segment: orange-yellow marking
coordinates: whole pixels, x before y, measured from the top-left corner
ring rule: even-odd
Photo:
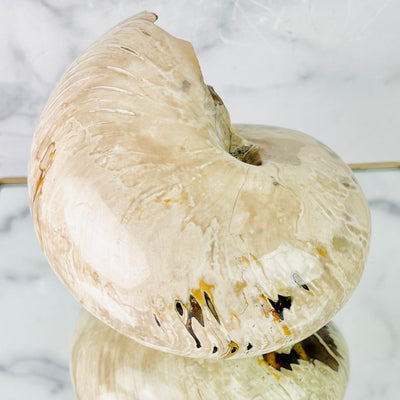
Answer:
[[[38,181],[37,181],[32,203],[34,204],[39,194],[41,194],[44,180],[46,174],[53,161],[54,156],[56,151],[54,142],[52,142],[47,148],[42,158],[39,162],[39,166],[40,174]],[[44,249],[43,242],[41,234],[40,219],[38,215],[39,211],[37,205],[33,204],[32,211],[32,216],[36,219],[37,225],[37,234],[40,244],[41,248]],[[38,161],[40,159],[37,157]]]
[[[273,375],[278,379],[276,380],[280,380],[280,376],[276,373],[272,371],[271,370],[272,375]]]
[[[250,253],[249,254],[256,263],[257,265],[261,266],[261,264],[257,258],[256,258],[254,254]]]
[[[188,199],[189,201],[188,195],[185,193],[181,193],[180,195],[180,199],[173,199],[169,198],[162,200],[167,204],[172,202],[175,203],[184,204],[188,204]]]
[[[280,365],[276,362],[276,356],[274,352],[263,355],[265,356],[263,357],[266,358],[267,363],[273,367],[274,368],[278,370],[280,369]]]
[[[214,285],[210,285],[206,284],[203,280],[201,280],[199,286],[199,288],[195,290],[190,291],[202,307],[203,306],[205,305],[205,300],[203,294],[203,292],[207,293],[213,303],[214,301],[213,296],[211,290],[214,289]]]
[[[282,329],[285,335],[291,335],[291,333],[288,327],[286,326],[288,325],[283,325]]]
[[[318,252],[322,257],[327,258],[328,254],[326,248],[324,247],[318,247],[316,248]]]
[[[276,377],[276,378],[278,381],[281,377],[275,372],[274,371],[272,365],[271,365],[263,358],[258,358],[258,364],[261,365],[266,365],[269,370],[269,371],[272,375]],[[271,354],[274,356],[274,361],[275,359],[275,354],[273,353],[268,353]],[[268,355],[266,355],[264,356],[268,357]],[[276,371],[276,368],[275,369]]]
[[[302,347],[301,343],[296,343],[293,347],[293,348],[298,355],[299,355],[301,359],[305,360],[309,360],[308,359],[306,352],[305,352],[303,347]]]
[[[249,259],[247,257],[243,256],[242,256],[238,258],[239,262],[244,262],[249,265],[250,263]]]
[[[274,323],[280,321],[279,315],[277,311],[272,308],[270,308],[271,307],[267,297],[263,294],[262,294],[259,296],[263,299],[265,303],[269,308],[266,310],[265,309],[263,310],[265,315],[267,316],[272,315]]]
[[[228,344],[228,349],[229,349],[227,354],[222,358],[226,359],[229,358],[235,355],[239,349],[239,348],[238,344],[233,341],[230,341]]]
[[[53,161],[54,156],[56,151],[54,148],[55,148],[55,144],[56,143],[52,142],[47,149],[40,162],[39,163],[39,169],[41,172],[38,180],[33,198],[33,202],[34,202],[41,191],[45,176],[47,172]],[[41,164],[45,161],[45,166],[41,168]],[[48,160],[45,159],[48,154]]]
[[[187,194],[182,192],[181,195],[181,201],[178,203],[183,204],[184,204],[188,202],[188,198]]]
[[[247,286],[247,282],[243,282],[237,281],[236,283],[236,287],[235,285],[234,290],[237,295]]]
[[[325,247],[317,247],[317,250],[318,252],[321,256],[326,258],[327,256],[328,258],[328,253]]]
[[[279,322],[280,320],[280,318],[278,312],[277,312],[273,309],[270,310],[264,312],[266,313],[264,314],[268,315],[272,315],[274,323],[275,322]]]
[[[44,173],[42,170],[38,181],[38,183],[37,181],[35,192],[33,197],[33,201],[34,203],[36,199],[40,189],[41,189],[44,179]]]
[[[267,305],[269,305],[269,302],[267,298],[264,294],[261,294],[260,297],[264,300]]]

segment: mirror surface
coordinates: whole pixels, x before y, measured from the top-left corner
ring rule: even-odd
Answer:
[[[74,396],[69,374],[68,363],[73,330],[80,306],[54,274],[41,251],[32,224],[28,204],[26,185],[2,185],[0,191],[0,382],[2,397],[9,400],[42,399],[70,399]],[[369,257],[361,282],[350,300],[334,319],[346,339],[349,349],[351,367],[350,378],[345,400],[372,400],[396,398],[400,390],[399,374],[400,370],[399,341],[400,335],[400,292],[398,286],[400,279],[400,249],[398,236],[400,231],[400,171],[362,171],[355,174],[370,204],[372,220],[372,236]]]

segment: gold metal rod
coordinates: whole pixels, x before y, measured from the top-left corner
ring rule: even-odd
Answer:
[[[399,169],[400,167],[400,162],[394,161],[390,162],[379,162],[365,163],[361,163],[349,164],[349,166],[352,170],[357,171],[367,170],[382,169]]]
[[[373,170],[388,169],[400,169],[400,162],[396,161],[389,162],[382,162],[360,163],[355,163],[349,164],[350,168],[355,171]],[[26,184],[28,179],[25,177],[4,177],[0,179],[0,185]]]
[[[5,178],[0,178],[0,185],[17,184],[26,184],[27,182],[27,178],[25,177],[3,177]]]

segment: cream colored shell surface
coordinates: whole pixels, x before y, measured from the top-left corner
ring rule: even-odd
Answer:
[[[196,57],[190,44],[171,36],[154,24],[154,14],[143,13],[120,24],[94,44],[67,70],[47,103],[37,127],[32,146],[28,181],[32,215],[37,234],[49,263],[78,300],[94,315],[120,332],[154,348],[192,357],[240,357],[268,352],[304,339],[328,322],[349,297],[359,281],[365,262],[370,234],[369,210],[363,195],[348,166],[329,149],[309,136],[286,129],[261,126],[231,126],[228,113],[213,89],[204,84]],[[249,164],[245,157],[255,149],[258,155]]]
[[[75,332],[70,365],[71,375],[78,400],[274,400],[338,400],[343,398],[347,383],[349,365],[346,345],[338,330],[331,322],[319,332],[302,342],[279,352],[235,360],[211,360],[182,357],[154,350],[139,344],[113,330],[86,312],[80,316]]]

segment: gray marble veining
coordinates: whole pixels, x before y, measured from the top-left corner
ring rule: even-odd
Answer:
[[[400,159],[399,113],[400,99],[400,26],[398,22],[400,3],[393,0],[339,0],[329,4],[312,0],[297,0],[289,2],[256,0],[228,0],[219,2],[102,0],[81,2],[77,0],[3,0],[0,6],[0,176],[25,175],[31,140],[36,121],[52,89],[67,66],[95,39],[118,22],[143,9],[153,10],[159,14],[159,24],[174,35],[191,41],[196,49],[206,81],[215,87],[229,109],[234,122],[265,123],[303,130],[332,147],[348,162]],[[27,204],[26,187],[0,187],[0,399],[11,400],[74,399],[68,371],[69,348],[74,324],[80,307],[52,272],[41,252],[34,233]],[[364,276],[354,295],[336,319],[349,345],[352,368],[346,400],[396,399],[399,392],[400,352],[400,316],[398,283],[400,279],[398,235],[400,228],[400,172],[382,172],[356,175],[367,194],[372,213],[373,233],[370,255]]]
[[[3,185],[0,190],[0,355],[0,398],[6,400],[21,399],[70,399],[74,397],[69,375],[68,363],[69,347],[75,319],[80,308],[50,269],[42,253],[33,229],[27,201],[27,190],[25,186],[12,187]]]
[[[0,175],[25,175],[31,139],[37,119],[50,93],[63,72],[74,59],[100,35],[125,18],[145,8],[159,13],[159,25],[173,34],[192,42],[197,52],[206,82],[212,85],[225,101],[234,122],[271,124],[305,131],[330,146],[348,162],[399,159],[400,138],[397,132],[400,121],[398,110],[400,94],[399,76],[400,66],[400,28],[396,17],[400,11],[400,3],[393,0],[374,1],[340,0],[330,3],[307,0],[297,0],[289,2],[258,0],[227,0],[215,2],[120,0],[109,0],[80,2],[75,0],[17,1],[5,0],[0,3],[0,131]]]

